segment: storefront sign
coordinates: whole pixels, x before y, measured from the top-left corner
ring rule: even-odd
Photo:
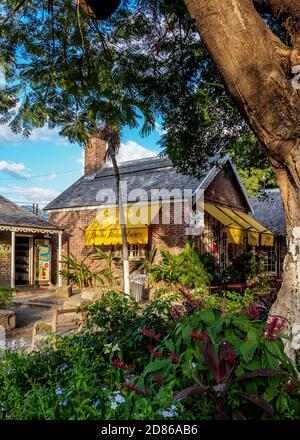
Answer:
[[[0,245],[0,256],[7,256],[11,254],[11,244],[7,242],[1,242]]]
[[[50,244],[49,240],[42,240],[38,239],[40,240],[35,240],[36,250],[37,275],[37,280],[41,282],[48,282],[50,279]]]

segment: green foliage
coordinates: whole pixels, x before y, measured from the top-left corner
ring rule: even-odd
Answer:
[[[96,270],[91,268],[92,264],[90,257],[90,254],[86,255],[83,259],[79,259],[71,253],[68,257],[64,257],[61,261],[67,267],[59,272],[62,277],[67,280],[68,283],[75,285],[82,289],[86,287],[92,287],[103,284],[107,281],[108,283],[112,283],[113,277],[111,271],[106,268]],[[100,256],[99,250],[97,255]],[[102,260],[102,253],[101,258]]]
[[[300,419],[299,397],[300,389],[295,368],[284,353],[283,344],[277,333],[271,332],[267,324],[247,317],[242,313],[236,315],[205,307],[186,294],[184,303],[177,304],[175,312],[173,299],[152,301],[141,309],[131,297],[111,291],[107,293],[96,303],[88,308],[88,318],[84,329],[79,333],[63,338],[57,337],[53,349],[51,340],[34,353],[27,355],[20,351],[8,350],[0,363],[0,419],[125,419],[163,419],[212,420],[216,418],[245,418],[255,420],[275,418],[286,419]]]
[[[213,258],[206,255],[202,255],[189,243],[187,243],[184,250],[179,255],[174,255],[166,250],[161,250],[161,254],[162,260],[157,264],[149,264],[148,269],[150,274],[156,282],[162,281],[171,286],[180,285],[189,288],[196,288],[205,290],[210,281],[213,276],[207,271],[213,269]]]
[[[11,304],[13,298],[13,294],[16,292],[15,289],[10,288],[6,287],[0,286],[0,306],[5,306]]]

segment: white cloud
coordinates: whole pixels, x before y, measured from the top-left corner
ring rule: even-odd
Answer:
[[[8,187],[4,187],[0,188],[0,193],[6,197],[13,200],[17,200],[18,202],[31,203],[48,203],[58,196],[60,193],[59,191],[52,189],[43,188],[37,187],[29,187],[29,188],[17,186],[13,186]]]
[[[19,178],[30,178],[31,176],[25,172],[26,170],[26,166],[22,163],[17,163],[9,161],[4,160],[0,160],[0,171],[1,171],[14,177]]]
[[[56,129],[50,129],[45,126],[41,128],[34,129],[31,134],[29,138],[25,139],[22,135],[13,133],[8,125],[0,125],[0,142],[18,144],[22,143],[27,140],[37,142],[55,142],[62,145],[70,145],[70,143],[60,137]]]
[[[136,142],[131,140],[130,140],[125,143],[122,143],[121,146],[120,150],[117,156],[117,158],[118,162],[122,162],[126,161],[133,160],[155,156],[155,153],[143,147]]]

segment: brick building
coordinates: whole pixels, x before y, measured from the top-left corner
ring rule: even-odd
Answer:
[[[156,157],[124,162],[119,166],[127,226],[130,260],[143,259],[147,248],[155,247],[177,253],[181,251],[187,241],[192,239],[197,247],[203,252],[212,252],[216,257],[220,270],[226,267],[234,257],[241,253],[249,246],[262,246],[272,247],[274,242],[274,234],[269,230],[253,219],[253,212],[246,192],[235,168],[229,156],[211,159],[207,167],[200,171],[203,177],[199,179],[177,172],[169,158],[156,156]],[[106,148],[105,141],[95,137],[85,151],[84,175],[46,207],[50,223],[63,230],[62,254],[66,256],[71,253],[80,259],[95,245],[114,250],[116,262],[120,257],[121,233],[118,221],[119,215],[116,206],[116,186],[113,168],[104,159]],[[57,260],[57,256],[53,251],[52,264],[54,269]],[[198,224],[202,217],[204,221],[203,229]]]
[[[0,195],[0,285],[9,286],[13,288],[18,285],[50,284],[53,279],[52,275],[51,258],[52,250],[55,245],[55,256],[61,255],[62,232],[58,227],[31,213],[13,203]],[[55,283],[59,281],[55,272]]]

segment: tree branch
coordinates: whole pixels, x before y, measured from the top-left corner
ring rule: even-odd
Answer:
[[[288,69],[282,65],[290,53],[290,48],[282,43],[256,11],[252,0],[222,0],[222,2],[214,0],[184,0],[190,13],[195,20],[201,36],[217,66],[231,95],[271,155],[277,159],[281,164],[285,164],[287,156],[295,145],[293,141],[300,138],[300,99],[297,91],[293,89]]]

